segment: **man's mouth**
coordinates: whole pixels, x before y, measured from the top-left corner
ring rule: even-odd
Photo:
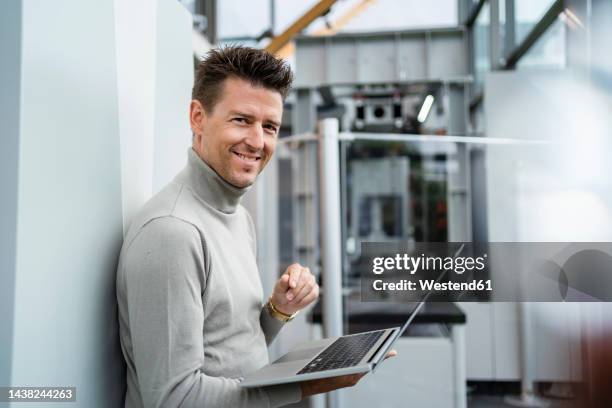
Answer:
[[[232,151],[233,155],[234,154],[240,158],[248,162],[255,162],[261,159],[261,157],[256,155],[248,155],[239,153],[235,151]]]

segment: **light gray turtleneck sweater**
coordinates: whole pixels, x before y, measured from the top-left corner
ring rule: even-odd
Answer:
[[[275,407],[298,401],[301,397],[300,385],[296,384],[252,389],[239,388],[239,378],[268,363],[267,345],[272,341],[282,326],[263,307],[263,292],[256,262],[256,244],[253,224],[246,210],[238,203],[246,190],[229,185],[189,148],[187,167],[146,204],[132,223],[123,243],[117,273],[117,289],[121,345],[127,365],[127,381],[126,408],[166,407]]]

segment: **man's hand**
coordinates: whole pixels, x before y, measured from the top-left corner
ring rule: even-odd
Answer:
[[[307,267],[304,267],[296,262],[288,267],[284,273],[277,282],[273,290],[272,301],[275,308],[284,314],[291,315],[307,306],[317,299],[319,295],[319,287],[314,276]]]
[[[333,391],[337,389],[355,386],[364,375],[365,377],[365,373],[360,373],[358,374],[354,374],[308,381],[301,382],[302,398],[305,398],[317,394]],[[396,350],[391,350],[385,357],[385,359],[396,356],[397,354]]]
[[[317,394],[325,393],[342,388],[351,387],[357,384],[362,377],[365,376],[365,373],[357,373],[359,374],[354,374],[308,381],[301,382],[302,398],[305,398]]]

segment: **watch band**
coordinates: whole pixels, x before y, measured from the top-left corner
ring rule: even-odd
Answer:
[[[269,312],[275,319],[280,321],[284,323],[288,322],[294,319],[295,317],[299,312],[299,311],[296,312],[291,315],[286,314],[276,309],[272,301],[272,296],[270,296],[267,303],[266,302],[266,306]]]

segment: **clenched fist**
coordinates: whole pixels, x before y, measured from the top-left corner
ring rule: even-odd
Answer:
[[[311,272],[309,268],[301,266],[299,263],[294,263],[287,268],[275,285],[272,296],[272,303],[277,310],[287,315],[291,315],[307,306],[316,300],[319,295],[319,287],[314,276]]]

